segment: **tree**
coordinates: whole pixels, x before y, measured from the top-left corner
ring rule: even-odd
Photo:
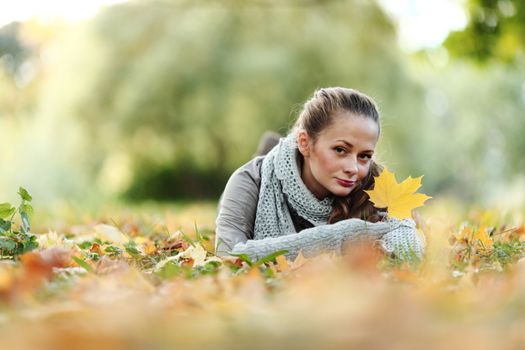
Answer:
[[[469,21],[467,27],[462,31],[451,33],[444,44],[449,51],[458,56],[467,57],[479,62],[483,63],[493,59],[509,63],[514,63],[518,60],[523,60],[525,55],[525,2],[521,0],[468,0],[468,7]]]
[[[116,174],[125,167],[130,177],[114,189],[140,197],[217,195],[231,171],[251,158],[261,134],[269,128],[285,134],[302,102],[318,87],[339,85],[355,87],[377,98],[391,117],[391,124],[402,115],[413,125],[418,125],[417,103],[404,103],[411,98],[405,92],[417,90],[405,73],[396,44],[394,27],[375,2],[354,1],[282,1],[270,4],[258,1],[212,1],[195,4],[191,1],[170,1],[132,2],[108,8],[64,42],[64,57],[48,75],[51,79],[45,84],[41,118],[62,128],[70,122],[72,129],[82,131],[75,138],[76,147],[71,148],[85,153],[72,158],[82,159],[87,173],[107,184],[112,177],[125,178]],[[403,147],[409,146],[408,129],[398,128],[389,133]]]

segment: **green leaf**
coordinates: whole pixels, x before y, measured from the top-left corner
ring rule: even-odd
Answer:
[[[268,267],[266,267],[262,269],[262,273],[264,277],[269,278],[274,278],[275,276],[275,275],[272,269]]]
[[[3,233],[9,231],[11,229],[11,225],[12,225],[11,221],[7,221],[3,219],[0,219],[0,233]]]
[[[37,248],[38,248],[39,244],[38,243],[37,238],[35,235],[31,235],[29,241],[27,241],[27,244],[24,248],[22,252],[23,253],[31,251]]]
[[[168,261],[162,268],[155,272],[156,275],[162,279],[168,279],[174,277],[178,275],[182,272],[182,268],[179,266],[173,261]]]
[[[0,237],[0,250],[2,250],[6,251],[10,254],[14,254],[16,252],[14,252],[16,248],[16,243],[13,241],[5,237]]]
[[[89,272],[93,272],[93,268],[88,263],[81,259],[77,257],[73,256],[73,260],[81,267],[88,271]]]
[[[33,209],[32,205],[31,205],[27,203],[24,203],[20,205],[19,210],[21,212],[25,212],[29,215],[32,215],[34,210]]]
[[[24,232],[29,232],[30,230],[30,222],[29,217],[33,212],[33,208],[30,204],[24,203],[22,203],[19,207],[19,212],[21,217],[22,223],[22,228]]]
[[[29,232],[30,230],[30,224],[28,214],[25,212],[21,212],[20,215],[21,215],[22,223],[22,227],[24,232]]]
[[[100,257],[98,253],[92,252],[94,253],[89,253],[88,252],[87,257],[90,259],[94,261],[98,261]]]
[[[11,203],[1,203],[0,206],[0,219],[4,219],[8,218],[13,215],[16,210],[17,209],[10,204]]]
[[[83,250],[90,248],[92,246],[92,242],[88,241],[84,241],[82,242],[77,244],[78,247]]]
[[[256,261],[255,265],[261,265],[267,262],[274,261],[276,257],[284,254],[288,253],[288,250],[280,250],[271,254]]]
[[[121,249],[118,247],[112,245],[105,247],[104,251],[112,256],[117,256],[121,254],[122,254],[122,249]]]
[[[234,254],[236,253],[229,253],[229,255],[238,257],[238,258],[247,263],[250,267],[254,265],[254,263],[253,263],[248,255],[244,253]]]
[[[222,265],[222,263],[217,261],[210,261],[205,264],[201,266],[198,266],[194,269],[197,271],[202,275],[211,274],[218,272],[218,268]]]
[[[139,257],[141,256],[141,252],[136,248],[136,243],[133,241],[131,240],[124,244],[124,245],[126,252],[132,256],[133,257]]]
[[[22,187],[20,187],[18,193],[22,199],[22,200],[27,201],[32,201],[32,197],[28,192],[27,190]]]

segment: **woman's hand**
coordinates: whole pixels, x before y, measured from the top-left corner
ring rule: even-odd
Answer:
[[[384,221],[373,223],[356,219],[348,219],[351,227],[351,231],[347,233],[343,241],[342,250],[343,254],[354,254],[356,249],[360,250],[364,246],[373,251],[378,247],[385,253],[396,257],[402,260],[414,261],[423,258],[424,242],[418,233],[416,227],[416,222],[411,219],[399,219],[386,217]]]
[[[399,220],[391,217],[388,221],[397,223],[397,227],[384,235],[382,237],[379,241],[380,245],[385,252],[402,260],[406,260],[413,261],[422,259],[424,251],[424,244],[425,246],[424,238],[417,232],[415,220],[407,219]]]

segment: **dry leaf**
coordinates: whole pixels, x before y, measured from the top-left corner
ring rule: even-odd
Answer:
[[[478,239],[484,249],[492,249],[493,245],[493,243],[487,232],[485,227],[484,226],[480,226],[478,230],[476,232],[476,239]]]
[[[17,281],[18,287],[20,290],[27,291],[31,291],[35,289],[39,286],[46,280],[50,279],[53,275],[53,269],[66,267],[71,264],[71,257],[73,251],[61,248],[51,248],[43,250],[25,253],[19,257],[23,267],[23,272]]]
[[[193,267],[204,264],[206,256],[206,252],[205,250],[200,244],[196,243],[195,246],[190,246],[183,254],[184,257],[193,259]]]
[[[213,256],[206,258],[207,252],[198,242],[194,246],[190,246],[184,251],[174,256],[165,259],[156,264],[155,270],[162,268],[166,263],[170,261],[174,261],[180,264],[182,259],[184,264],[184,260],[190,260],[192,267],[201,266],[211,261],[223,262],[219,257]]]
[[[150,241],[147,241],[143,246],[143,252],[147,255],[152,255],[157,253],[157,249],[154,243]]]
[[[277,265],[279,271],[284,272],[288,271],[289,270],[289,266],[285,256],[284,255],[280,255],[276,257]]]
[[[351,269],[360,273],[370,274],[372,277],[379,273],[378,265],[385,254],[381,248],[373,242],[363,240],[364,241],[349,242],[343,246],[343,258],[345,262]]]
[[[375,185],[373,190],[365,191],[370,197],[370,201],[374,203],[375,207],[380,208],[388,208],[388,212],[389,216],[401,219],[410,218],[412,209],[423,205],[426,200],[433,197],[418,193],[414,193],[421,185],[422,176],[415,178],[409,177],[400,183],[397,183],[394,174],[385,168],[379,176],[375,178]]]
[[[292,270],[296,269],[300,267],[310,260],[306,259],[302,253],[302,251],[300,251],[295,259],[292,264],[290,268]]]
[[[120,247],[129,240],[117,227],[111,225],[103,224],[99,224],[94,227],[95,232],[95,236],[103,241],[110,241],[114,244]]]
[[[489,250],[493,248],[493,241],[489,236],[484,226],[480,225],[478,229],[474,231],[469,225],[465,227],[455,236],[457,241],[462,241],[473,244],[478,241],[481,245],[481,249]]]

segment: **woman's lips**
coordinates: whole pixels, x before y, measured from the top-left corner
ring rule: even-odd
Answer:
[[[337,181],[341,186],[346,187],[353,187],[356,183],[356,181],[352,181],[344,180],[336,178]]]

